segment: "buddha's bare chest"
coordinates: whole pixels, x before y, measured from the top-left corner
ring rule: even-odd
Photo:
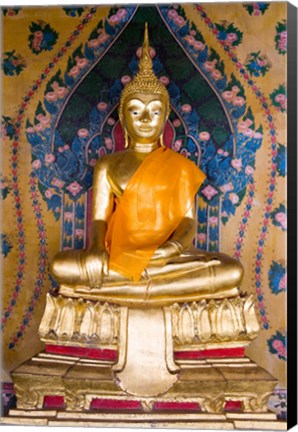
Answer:
[[[108,169],[108,181],[113,193],[117,196],[121,196],[123,193],[132,177],[143,162],[144,158],[143,156],[138,156],[131,154],[127,154],[122,157],[116,158],[109,162],[111,162]]]

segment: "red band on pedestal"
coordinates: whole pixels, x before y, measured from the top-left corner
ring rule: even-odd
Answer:
[[[244,348],[235,348],[217,349],[213,349],[197,351],[174,351],[174,360],[184,360],[212,358],[219,358],[244,357]]]
[[[118,352],[116,350],[106,349],[87,348],[70,346],[63,346],[46,344],[46,351],[47,353],[79,357],[92,359],[101,360],[113,361],[113,362],[117,361],[118,356]]]
[[[240,401],[226,401],[224,408],[224,411],[242,411],[242,402]]]
[[[45,396],[44,399],[43,408],[64,408],[64,397],[62,396],[53,396],[47,395],[49,396]]]
[[[195,402],[166,402],[160,401],[162,402],[155,402],[153,406],[153,409],[157,410],[168,411],[172,410],[175,411],[201,411],[201,408],[199,404]]]
[[[90,407],[90,409],[105,410],[139,410],[141,409],[141,405],[140,401],[129,400],[111,399],[99,399],[97,398],[92,400]]]

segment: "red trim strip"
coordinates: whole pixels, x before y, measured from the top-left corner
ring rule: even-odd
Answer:
[[[195,402],[166,402],[160,401],[162,402],[155,402],[153,406],[153,409],[157,410],[161,410],[165,411],[170,410],[177,411],[181,410],[186,411],[201,411],[201,408],[199,404]]]
[[[129,400],[103,399],[99,399],[97,398],[92,400],[90,407],[90,409],[105,410],[139,410],[141,409],[141,405],[140,401]]]
[[[106,349],[87,348],[70,346],[63,346],[46,344],[46,351],[47,353],[63,355],[80,357],[92,359],[102,360],[117,361],[118,356],[118,352],[116,350]]]
[[[224,408],[224,411],[242,411],[242,402],[240,401],[228,401],[230,400],[226,401]]]
[[[44,397],[43,409],[44,408],[64,408],[64,397],[62,396],[48,395]]]
[[[214,358],[245,357],[244,348],[227,348],[225,349],[215,349],[196,351],[178,351],[174,352],[174,358],[177,360],[188,360],[195,359]]]

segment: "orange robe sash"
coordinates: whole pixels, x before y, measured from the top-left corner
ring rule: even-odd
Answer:
[[[117,202],[116,208],[109,222],[106,238],[106,243],[110,256],[109,267],[126,277],[137,282],[140,278],[142,273],[147,266],[156,249],[167,240],[182,220],[187,212],[191,207],[196,193],[206,176],[195,164],[179,154],[169,149],[160,147],[146,157],[129,182],[122,196]]]

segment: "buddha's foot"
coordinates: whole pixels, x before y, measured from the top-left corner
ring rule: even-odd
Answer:
[[[235,287],[219,289],[213,292],[203,288],[196,289],[195,287],[185,288],[178,288],[176,291],[168,288],[167,286],[153,286],[149,283],[131,284],[126,284],[109,286],[104,284],[101,288],[91,288],[87,286],[75,286],[63,284],[59,286],[59,294],[72,298],[82,298],[88,300],[115,303],[123,306],[132,307],[150,307],[167,306],[177,302],[177,303],[216,299],[232,298],[239,296],[239,288]]]

